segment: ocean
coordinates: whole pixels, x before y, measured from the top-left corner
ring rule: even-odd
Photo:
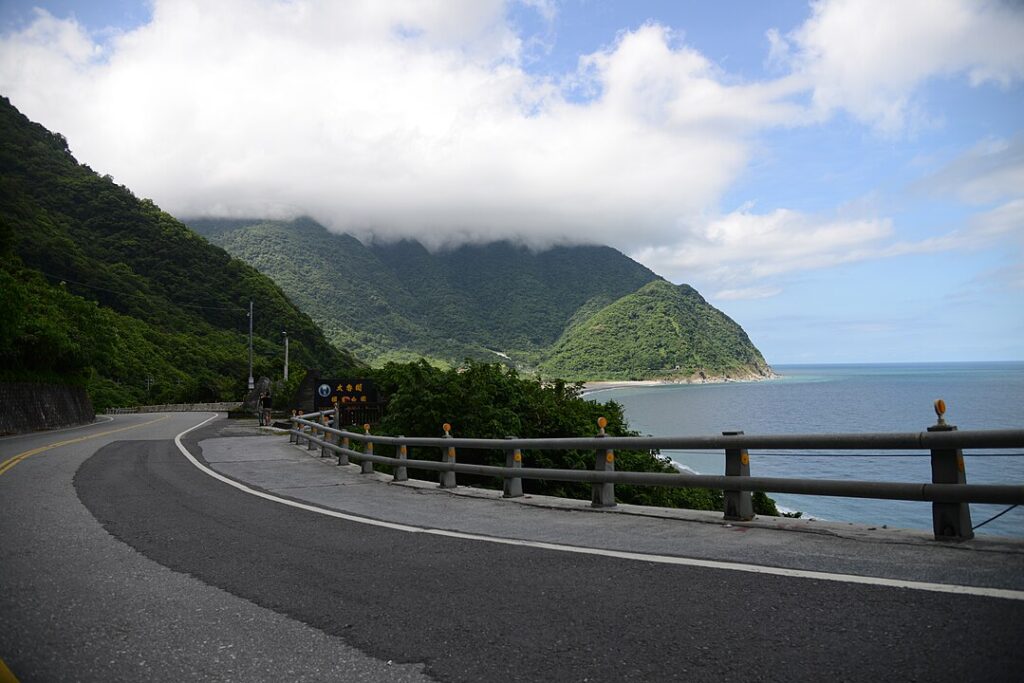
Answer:
[[[941,397],[947,405],[946,421],[962,430],[1024,428],[1024,362],[952,363],[845,365],[773,365],[780,378],[766,381],[699,385],[661,385],[606,389],[587,394],[587,398],[598,401],[614,400],[623,406],[631,428],[655,436],[713,435],[737,429],[749,434],[868,432],[919,432],[936,423],[933,402]],[[756,476],[930,482],[929,457],[880,455],[863,457],[836,455],[792,456],[773,455],[751,451],[751,474]],[[931,531],[931,503],[775,494],[770,494],[782,509],[802,512],[804,517]],[[1024,449],[1015,449],[1019,457],[964,454],[968,483],[1024,484]],[[684,469],[703,474],[724,474],[724,452],[662,451]],[[976,533],[1024,537],[1024,505],[980,527]],[[1007,506],[970,505],[974,526],[1005,510]]]

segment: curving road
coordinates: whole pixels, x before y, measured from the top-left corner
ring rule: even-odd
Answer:
[[[0,657],[20,680],[698,680],[732,678],[752,680],[871,679],[1008,680],[1024,669],[1024,601],[677,566],[397,531],[324,516],[259,499],[207,476],[183,457],[171,438],[206,419],[206,415],[130,416],[76,430],[0,439]],[[198,455],[204,440],[230,434],[232,428],[221,419],[190,433],[184,445]]]
[[[369,657],[335,637],[231,593],[188,573],[171,570],[110,535],[79,499],[73,480],[81,465],[96,453],[96,462],[119,468],[124,457],[158,460],[176,452],[172,437],[209,417],[186,414],[160,416],[128,415],[83,428],[0,439],[0,464],[20,454],[33,453],[0,473],[0,658],[20,681],[275,680],[422,680],[421,667],[397,666]],[[120,485],[97,495],[114,503],[133,499],[143,503],[155,481],[130,490]],[[175,528],[168,511],[145,505],[134,513]],[[192,533],[183,528],[171,534],[180,538]],[[52,443],[64,444],[41,452],[33,452]],[[207,547],[209,541],[196,538],[196,547]]]

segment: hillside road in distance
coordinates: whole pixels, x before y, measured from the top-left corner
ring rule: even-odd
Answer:
[[[920,535],[790,531],[717,522],[542,507],[495,499],[488,494],[451,495],[430,486],[391,486],[382,475],[364,475],[239,421],[215,420],[184,436],[183,448],[214,469],[263,492],[333,510],[333,516],[268,500],[220,481],[189,462],[172,437],[209,418],[209,414],[131,415],[76,431],[0,439],[0,610],[0,657],[20,680],[523,680],[703,680],[730,677],[763,680],[918,678],[932,680],[1013,678],[1024,666],[1024,543],[982,539],[952,548],[922,541]],[[88,437],[5,464],[17,454],[80,436]],[[934,585],[969,587],[963,594],[933,590]]]

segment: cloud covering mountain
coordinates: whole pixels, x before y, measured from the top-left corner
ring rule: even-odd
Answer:
[[[695,28],[709,8],[661,9],[599,34],[576,35],[616,7],[490,0],[385,2],[154,0],[150,16],[129,26],[105,28],[39,9],[0,38],[0,90],[28,115],[67,136],[76,156],[180,216],[281,218],[309,215],[334,230],[386,240],[410,236],[432,247],[509,238],[537,246],[577,243],[610,244],[674,280],[687,280],[719,299],[771,298],[794,283],[790,276],[845,264],[948,249],[995,210],[1005,216],[1020,199],[1021,156],[992,149],[1019,149],[1019,131],[990,102],[1018,102],[1024,71],[1024,11],[1018,3],[962,0],[829,0],[788,7],[783,20],[758,28],[739,55],[715,53],[713,41]],[[948,196],[962,203],[938,222],[921,205],[908,212],[914,190],[934,179],[935,186],[969,173]],[[750,7],[723,18],[723,31],[741,31],[762,10]],[[985,100],[981,117],[963,103],[975,97]],[[550,56],[563,47],[575,56],[556,63]],[[657,17],[673,12],[682,17],[677,25]]]

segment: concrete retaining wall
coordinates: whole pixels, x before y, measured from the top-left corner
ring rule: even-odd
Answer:
[[[84,388],[47,384],[23,383],[0,383],[0,434],[14,434],[75,425],[90,422],[96,417],[90,400]]]

